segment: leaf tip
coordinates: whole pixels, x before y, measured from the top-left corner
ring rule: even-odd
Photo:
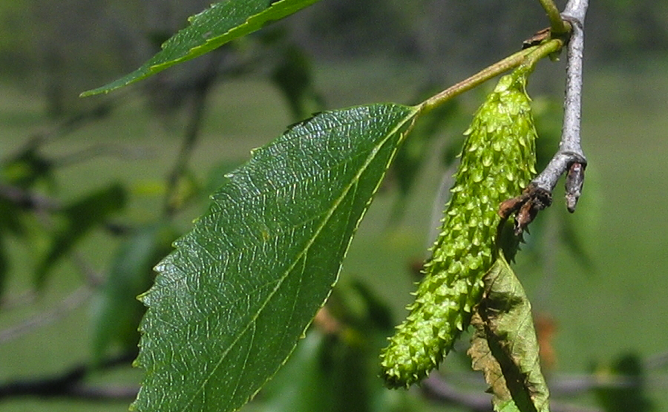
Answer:
[[[131,82],[127,82],[123,84],[117,85],[118,80],[113,82],[97,88],[88,90],[83,92],[79,94],[79,97],[83,98],[97,95],[106,94],[110,92],[126,85]]]

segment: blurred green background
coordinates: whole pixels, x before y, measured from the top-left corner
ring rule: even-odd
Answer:
[[[137,67],[192,15],[207,6],[209,2],[168,0],[132,1],[41,0],[0,2],[0,158],[3,184],[13,175],[7,164],[33,140],[40,156],[53,162],[50,176],[29,189],[68,204],[103,186],[119,181],[128,190],[125,208],[108,219],[121,227],[150,224],[164,211],[168,177],[193,117],[198,78],[213,77],[187,174],[175,196],[179,207],[170,217],[174,230],[182,234],[202,211],[220,176],[248,158],[248,151],[277,137],[288,125],[317,110],[384,101],[414,103],[428,91],[436,92],[516,50],[523,40],[548,24],[537,2],[466,1],[326,0],[216,53],[174,69],[143,83],[107,96],[79,100],[78,93],[111,80]],[[600,410],[625,411],[623,403],[606,403],[603,389],[621,383],[614,378],[623,359],[642,372],[626,384],[635,388],[636,410],[668,411],[668,305],[664,302],[668,287],[668,211],[668,163],[668,4],[662,2],[609,0],[592,3],[587,24],[583,127],[583,145],[589,161],[585,191],[575,215],[566,215],[561,198],[542,215],[515,267],[544,323],[542,343],[555,351],[547,372],[556,399]],[[93,357],[91,316],[99,302],[100,287],[89,279],[91,273],[104,280],[122,237],[109,228],[90,231],[49,273],[41,290],[35,288],[34,273],[60,221],[34,213],[26,222],[26,237],[16,236],[0,224],[4,261],[8,262],[0,306],[0,411],[126,411],[142,372],[126,366],[98,370],[86,376],[85,388],[101,388],[119,395],[98,397],[74,393],[55,397],[7,396],[1,389],[7,385],[58,375],[78,365],[89,365]],[[430,141],[414,186],[405,198],[392,175],[378,195],[354,241],[343,270],[342,282],[361,281],[388,306],[396,323],[402,318],[415,280],[410,267],[425,256],[436,195],[444,172],[443,154],[460,136],[491,83],[458,99],[457,107]],[[560,120],[550,117],[563,93],[563,62],[540,64],[528,89],[542,115],[538,133],[554,134]],[[467,370],[464,345],[442,368],[444,377],[482,393],[485,384]],[[464,410],[431,400],[423,410]],[[554,138],[537,142],[548,154],[557,149]],[[557,229],[568,220],[569,234]]]

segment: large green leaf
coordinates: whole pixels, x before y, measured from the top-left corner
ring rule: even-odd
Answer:
[[[161,50],[142,66],[133,72],[113,82],[99,88],[87,91],[81,94],[82,97],[108,92],[135,82],[150,76],[178,63],[189,60],[211,51],[234,39],[258,30],[268,23],[279,20],[304,8],[319,0],[224,0],[214,4],[208,9],[189,18],[190,25],[173,36],[168,41],[164,43]]]
[[[149,308],[141,326],[143,334],[137,364],[147,370],[145,380],[133,408],[140,411],[232,411],[243,405],[282,365],[329,294],[353,235],[408,128],[419,112],[418,108],[391,104],[378,104],[322,113],[307,121],[294,126],[272,143],[254,152],[250,161],[232,173],[214,196],[209,211],[197,220],[192,231],[176,242],[176,250],[160,263],[155,284],[141,299]]]
[[[470,323],[476,328],[469,354],[473,361],[473,369],[482,371],[493,395],[494,409],[499,412],[549,412],[548,398],[549,392],[539,364],[539,349],[533,323],[530,303],[519,281],[501,253],[484,279],[485,289],[483,300],[478,306]]]

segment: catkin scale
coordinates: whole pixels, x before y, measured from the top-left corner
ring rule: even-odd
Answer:
[[[482,278],[491,267],[495,258],[495,240],[500,219],[497,212],[499,204],[506,199],[519,195],[535,173],[535,140],[537,136],[525,87],[528,73],[526,69],[520,69],[501,78],[496,87],[476,113],[468,130],[450,199],[445,209],[441,230],[432,249],[432,257],[425,263],[423,279],[415,293],[416,299],[408,308],[409,314],[381,354],[382,374],[388,387],[406,387],[421,380],[440,363],[462,331],[469,326],[472,308],[480,301],[483,288]]]

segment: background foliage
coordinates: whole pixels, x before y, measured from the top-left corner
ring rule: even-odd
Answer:
[[[76,94],[135,68],[191,15],[207,6],[203,2],[49,1],[0,3],[2,98],[0,102],[0,181],[55,200],[37,211],[3,199],[0,208],[0,265],[4,283],[0,313],[0,385],[59,374],[79,363],[103,363],[135,346],[137,337],[128,323],[107,326],[127,329],[108,341],[100,331],[106,299],[116,294],[129,301],[150,282],[151,272],[137,269],[137,276],[124,281],[115,276],[121,261],[156,262],[175,235],[187,229],[192,218],[202,213],[206,195],[219,185],[221,175],[248,157],[247,152],[280,134],[285,125],[316,110],[375,101],[414,102],[435,84],[440,88],[518,47],[518,42],[546,24],[538,3],[519,8],[477,0],[465,7],[454,1],[393,2],[326,0],[276,26],[116,97],[80,100]],[[562,396],[609,410],[624,410],[615,399],[634,397],[638,410],[667,410],[664,337],[668,335],[663,317],[665,250],[662,203],[666,192],[662,182],[649,178],[665,168],[666,55],[666,6],[661,3],[611,1],[594,3],[588,16],[584,127],[585,147],[592,163],[581,208],[571,219],[578,231],[563,233],[553,223],[566,219],[558,208],[548,210],[515,268],[546,325],[543,336],[554,353],[550,387],[562,388]],[[380,390],[373,366],[392,324],[401,318],[411,284],[409,262],[424,257],[432,201],[442,173],[442,158],[451,152],[482,96],[473,94],[452,107],[451,117],[428,142],[444,147],[436,151],[414,146],[414,158],[427,160],[401,208],[401,218],[389,219],[398,197],[399,176],[389,181],[363,225],[344,268],[343,278],[348,279],[332,309],[340,324],[327,332],[318,331],[300,346],[293,369],[307,371],[295,387],[323,387],[312,382],[330,382],[321,398],[304,400],[280,385],[294,378],[278,376],[250,409],[281,409],[281,405],[336,399],[328,407],[352,409],[346,400],[363,399],[359,410],[450,410],[457,406],[427,405],[417,395]],[[140,374],[126,366],[88,374],[79,392],[52,399],[0,397],[3,410],[125,410]],[[195,130],[199,140],[186,171],[176,182],[168,179],[182,142]],[[531,86],[534,93],[562,89],[561,67],[540,67]],[[566,246],[551,254],[539,253],[542,248],[553,249],[562,236],[581,242],[589,260],[574,259]],[[467,387],[468,377],[453,359],[444,369],[449,380]],[[618,372],[636,378],[641,390],[615,387]],[[142,245],[142,256],[122,257],[149,232],[161,233]],[[93,389],[115,389],[121,400],[94,400]],[[560,110],[547,100],[536,99],[535,106],[544,113]],[[362,345],[357,337],[371,330],[374,344]],[[99,202],[106,194],[114,199],[102,214]],[[210,79],[209,88],[202,99],[202,79]],[[543,130],[550,130],[550,116],[542,116]],[[347,386],[350,375],[367,377]],[[301,75],[296,79],[280,75],[287,71]],[[550,152],[547,136],[538,143]],[[41,287],[33,282],[41,272]],[[128,284],[116,292],[113,285]]]

